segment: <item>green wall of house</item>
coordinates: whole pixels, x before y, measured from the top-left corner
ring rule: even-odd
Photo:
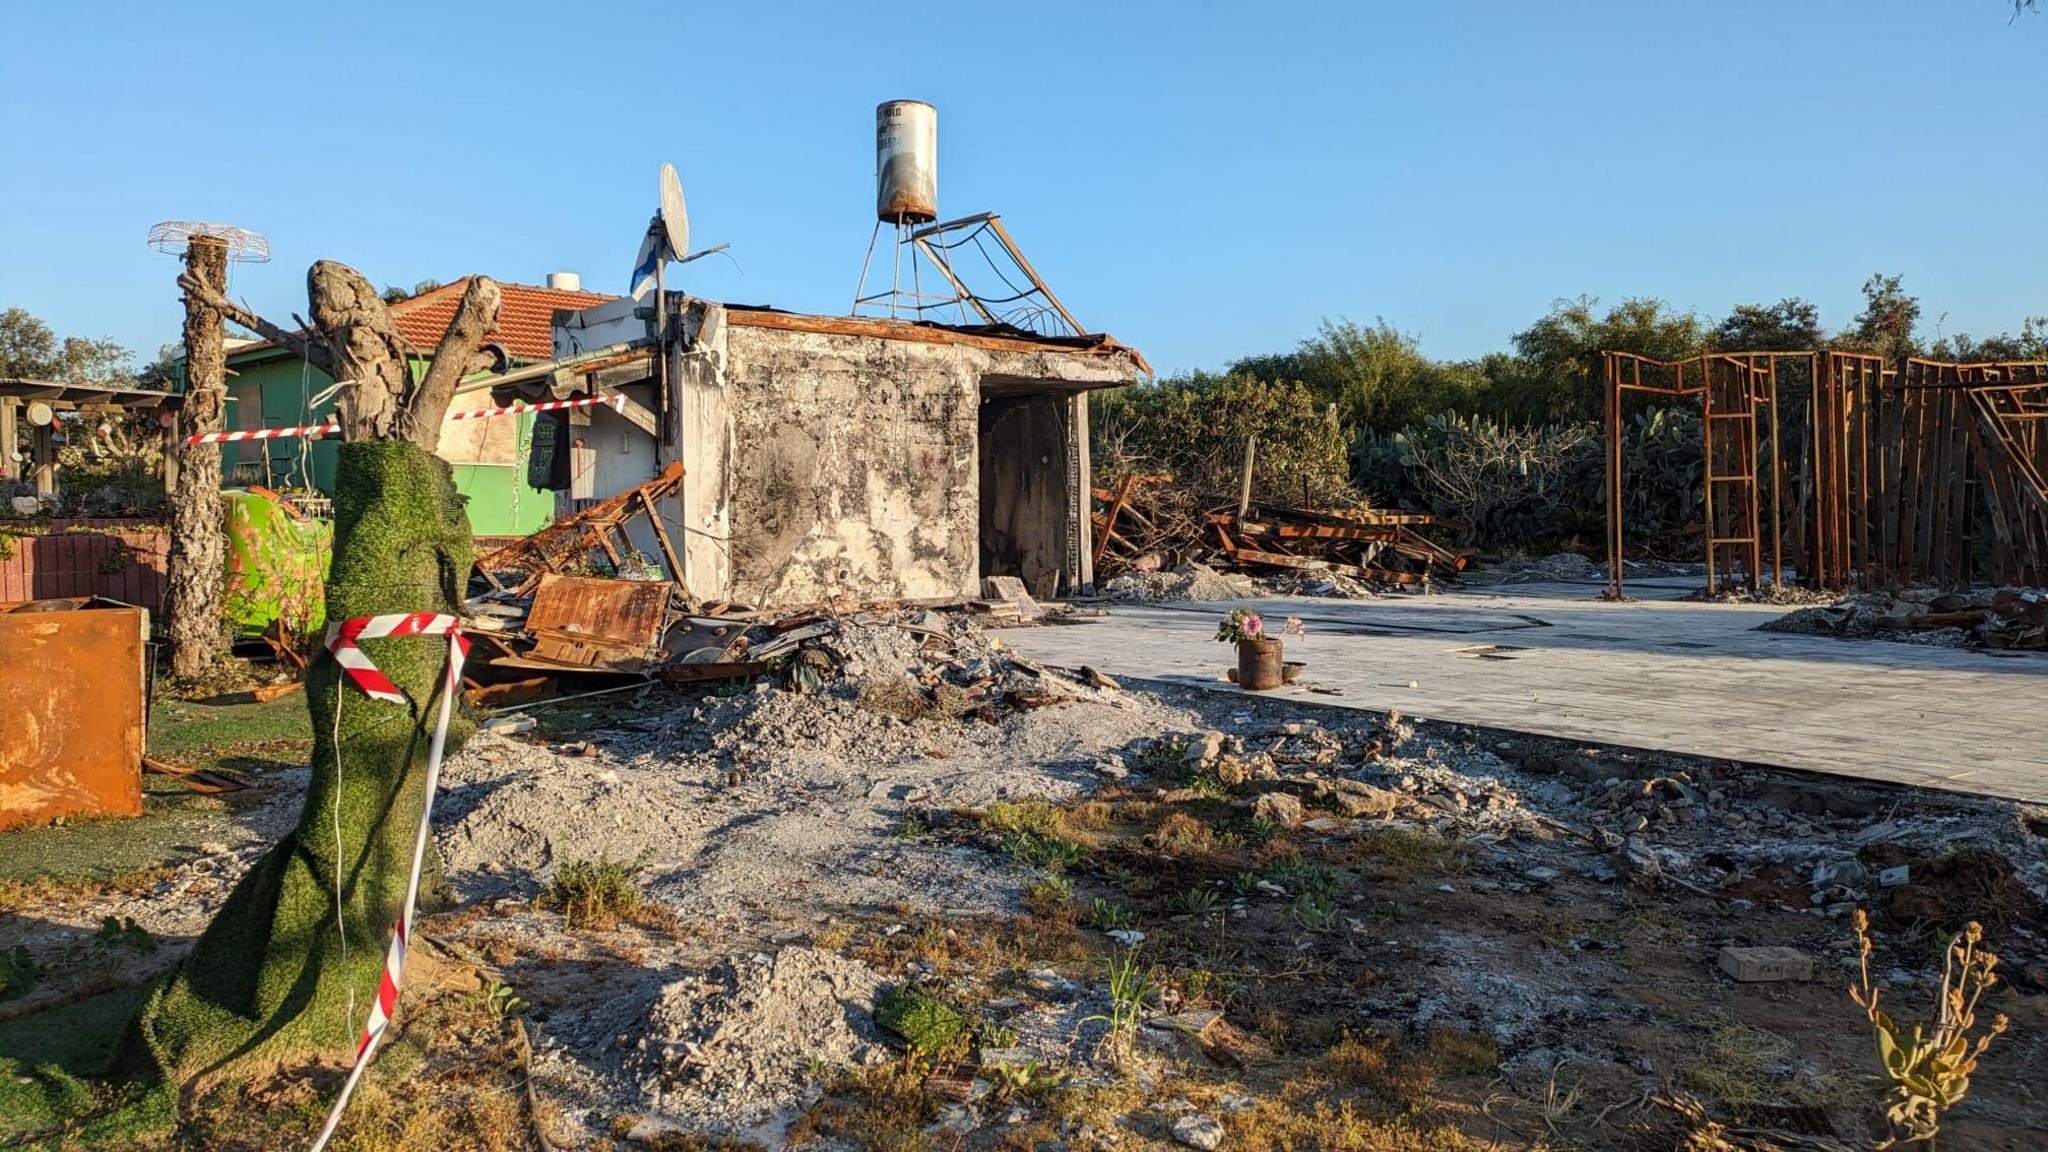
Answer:
[[[231,355],[227,364],[231,372],[228,426],[236,430],[316,424],[333,415],[333,399],[314,405],[309,402],[331,386],[331,378],[295,358],[248,358],[254,363],[240,363]],[[518,432],[512,465],[453,463],[457,488],[466,498],[472,531],[479,536],[526,535],[551,522],[555,494],[527,486],[522,464],[530,447],[534,416],[515,416]],[[268,441],[247,441],[228,445],[223,464],[228,484],[254,483],[276,488],[309,487],[324,493],[332,493],[337,446],[335,441],[284,438]],[[458,400],[457,407],[484,407],[488,402],[481,393],[471,393]]]

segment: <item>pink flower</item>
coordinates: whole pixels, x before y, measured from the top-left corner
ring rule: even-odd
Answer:
[[[1250,614],[1245,617],[1242,628],[1247,637],[1257,638],[1263,635],[1263,620],[1258,614]]]

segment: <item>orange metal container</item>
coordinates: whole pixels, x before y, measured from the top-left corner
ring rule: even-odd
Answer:
[[[146,610],[129,607],[86,607],[83,601],[35,601],[0,605],[0,831],[74,815],[138,816],[142,809],[141,767],[144,745]]]

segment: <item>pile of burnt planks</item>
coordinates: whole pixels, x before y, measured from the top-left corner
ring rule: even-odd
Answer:
[[[1133,473],[1093,492],[1103,509],[1094,515],[1094,560],[1098,578],[1201,561],[1218,568],[1270,574],[1293,572],[1330,574],[1381,585],[1420,586],[1457,576],[1468,563],[1471,553],[1447,548],[1422,533],[1435,519],[1428,514],[1355,508],[1314,508],[1200,497],[1176,486],[1171,475]]]

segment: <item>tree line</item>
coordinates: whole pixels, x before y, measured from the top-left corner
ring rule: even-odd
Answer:
[[[1247,436],[1260,435],[1253,487],[1262,501],[1319,504],[1359,499],[1435,512],[1466,542],[1489,548],[1545,550],[1597,541],[1604,515],[1602,351],[1623,351],[1670,361],[1712,352],[1836,350],[1969,361],[2048,359],[2048,317],[2030,317],[2015,334],[1929,333],[1923,307],[1895,275],[1877,274],[1864,282],[1862,308],[1845,326],[1829,332],[1814,305],[1800,298],[1736,306],[1719,319],[1676,309],[1658,298],[1634,297],[1604,308],[1591,296],[1559,301],[1497,351],[1464,360],[1426,356],[1417,337],[1380,318],[1369,324],[1329,319],[1293,350],[1242,357],[1217,370],[1194,370],[1104,397],[1095,404],[1095,451],[1104,471],[1167,471],[1204,493],[1235,492]],[[1686,554],[1699,508],[1700,438],[1697,405],[1634,404],[1623,427],[1630,521],[1653,550]]]

